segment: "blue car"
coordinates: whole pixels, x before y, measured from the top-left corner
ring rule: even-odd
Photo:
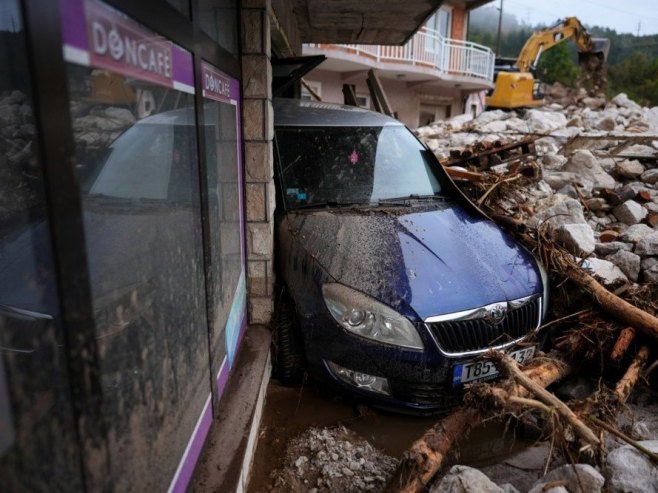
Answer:
[[[305,371],[377,406],[400,410],[431,412],[442,411],[459,399],[464,383],[494,378],[498,372],[491,363],[476,360],[478,356],[491,348],[506,349],[520,362],[530,359],[537,348],[533,337],[545,314],[548,284],[545,272],[532,255],[486,217],[461,194],[431,152],[404,125],[394,119],[360,108],[294,100],[275,100],[275,175],[277,188],[276,236],[278,289],[274,339],[275,373],[285,382],[298,381]]]

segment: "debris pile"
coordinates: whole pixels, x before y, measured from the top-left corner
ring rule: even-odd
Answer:
[[[515,182],[509,186],[498,185],[497,212],[513,217],[534,229],[539,223],[551,226],[552,237],[581,258],[587,257],[586,267],[610,287],[628,282],[658,282],[658,108],[643,108],[621,93],[610,101],[590,97],[584,92],[555,85],[547,92],[556,103],[522,112],[487,111],[475,118],[465,115],[417,129],[417,133],[444,164],[453,178],[475,182],[479,173],[486,172],[472,196],[477,195],[480,207],[493,198],[489,195],[482,199],[482,187],[518,176],[519,167],[534,166],[535,182],[519,188]],[[514,152],[515,147],[526,152]]]
[[[346,492],[381,491],[397,466],[397,460],[376,449],[366,441],[360,438],[353,432],[342,427],[327,429],[310,428],[289,443],[287,450],[283,470],[272,473],[274,483],[270,491],[277,492],[304,491],[312,493],[323,492]]]

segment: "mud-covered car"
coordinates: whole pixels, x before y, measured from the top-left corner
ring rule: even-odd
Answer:
[[[496,377],[497,371],[491,363],[478,361],[477,356],[491,348],[507,349],[520,363],[532,357],[537,347],[531,336],[541,324],[546,306],[547,281],[544,271],[532,255],[482,214],[458,190],[433,155],[400,121],[359,108],[293,100],[276,100],[275,105],[275,174],[277,190],[276,235],[278,292],[274,342],[275,371],[283,381],[297,381],[305,370],[377,405],[399,409],[439,411],[457,398],[464,383]]]

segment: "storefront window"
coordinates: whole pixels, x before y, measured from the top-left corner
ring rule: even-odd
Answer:
[[[199,0],[198,6],[200,23],[202,30],[218,43],[222,47],[232,54],[238,57],[238,21],[236,0]]]
[[[86,43],[65,44],[78,175],[82,190],[84,222],[101,374],[103,413],[106,424],[114,490],[165,491],[178,477],[173,474],[187,457],[184,453],[209,402],[208,333],[200,209],[196,121],[191,54],[97,0],[80,0],[85,18],[71,19],[63,8],[65,39],[73,22],[86,28]]]
[[[79,457],[68,384],[65,339],[62,329],[54,265],[35,117],[24,28],[18,4],[15,0],[0,0],[0,491],[77,491],[81,489]]]
[[[211,351],[213,363],[213,370],[221,384],[221,371],[227,371],[234,357],[243,327],[246,292],[242,243],[241,190],[239,168],[238,83],[210,65],[204,63],[202,72],[204,103],[206,155],[208,186],[211,262],[212,295],[214,318],[211,330]]]

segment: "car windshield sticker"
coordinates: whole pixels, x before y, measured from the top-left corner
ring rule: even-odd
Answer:
[[[359,155],[356,150],[353,150],[349,157],[350,161],[353,164],[351,165],[356,165],[359,161]]]

